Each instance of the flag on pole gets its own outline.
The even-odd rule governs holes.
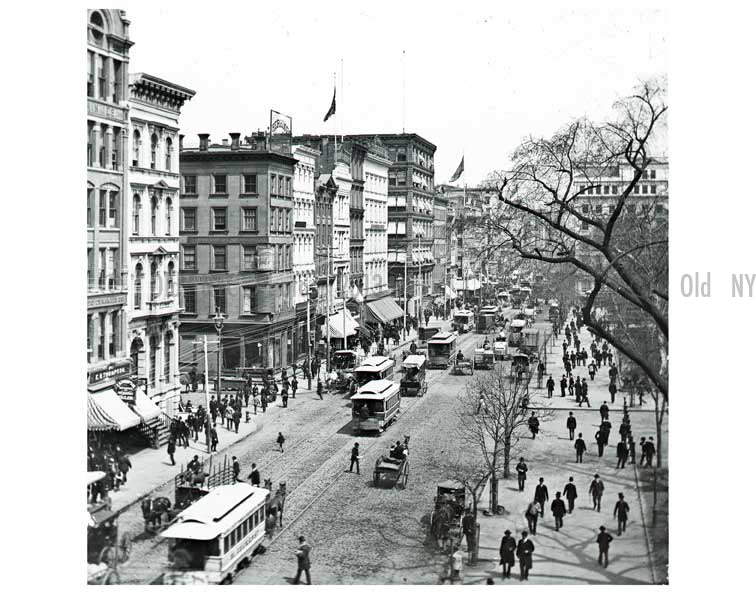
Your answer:
[[[334,85],[334,90],[332,102],[330,107],[327,113],[324,118],[324,122],[328,120],[330,117],[336,113],[336,88]]]
[[[460,177],[464,170],[464,154],[463,156],[460,163],[451,179],[450,178],[450,183],[454,182]],[[334,100],[335,102],[335,97]]]

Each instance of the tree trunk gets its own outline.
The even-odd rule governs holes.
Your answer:
[[[498,478],[495,472],[491,474],[490,481],[490,510],[492,514],[497,514],[498,506]]]
[[[656,467],[661,468],[663,464],[662,446],[663,446],[662,436],[663,432],[663,422],[666,406],[664,399],[661,403],[661,410],[660,407],[659,397],[664,398],[664,396],[659,394],[655,389],[654,393],[655,419],[656,430],[657,448],[656,456],[657,454]]]
[[[507,479],[510,478],[510,467],[511,445],[511,441],[508,435],[504,440],[503,448],[504,462],[503,478]]]

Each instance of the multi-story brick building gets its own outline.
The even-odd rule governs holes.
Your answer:
[[[209,144],[209,134],[200,134],[199,147],[181,149],[181,169],[182,177],[180,242],[182,251],[180,278],[184,310],[181,316],[181,364],[197,363],[201,371],[201,347],[194,344],[200,335],[215,335],[214,317],[219,310],[225,317],[222,333],[222,368],[231,370],[241,367],[280,368],[291,364],[295,355],[294,323],[295,319],[293,257],[294,209],[293,180],[297,161],[290,152],[271,151],[267,134],[258,132],[240,142],[240,133],[233,133],[220,144]],[[210,371],[215,372],[214,357],[210,357]]]
[[[194,91],[148,74],[130,74],[129,98],[130,140],[128,153],[129,167],[129,191],[126,205],[128,212],[124,227],[128,229],[128,246],[130,286],[128,304],[128,346],[134,372],[146,387],[148,397],[171,417],[177,409],[180,391],[178,359],[179,335],[179,195],[180,187],[179,164],[179,116],[182,105],[194,96]]]
[[[118,380],[130,377],[132,372],[126,345],[127,268],[124,196],[128,187],[127,147],[128,129],[127,89],[128,83],[129,49],[133,44],[129,37],[129,22],[122,10],[94,9],[87,12],[87,281],[87,362],[89,398],[89,428],[93,430],[122,430],[139,425],[140,419],[111,389]]]

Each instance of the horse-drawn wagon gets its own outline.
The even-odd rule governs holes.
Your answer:
[[[391,488],[396,487],[405,488],[408,480],[409,468],[408,446],[409,440],[409,435],[404,435],[404,445],[399,444],[391,449],[389,456],[382,455],[376,460],[373,477],[374,486]]]
[[[454,375],[467,375],[465,374],[473,375],[474,372],[473,361],[463,356],[464,357],[454,357],[453,364],[451,372]]]
[[[430,517],[430,527],[431,535],[440,548],[448,547],[450,551],[460,543],[463,535],[462,522],[465,506],[465,487],[460,483],[453,480],[447,480],[437,485],[437,493],[434,499],[434,507]]]

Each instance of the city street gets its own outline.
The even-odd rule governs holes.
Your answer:
[[[462,445],[454,441],[453,431],[459,420],[449,413],[471,376],[451,376],[447,370],[428,371],[429,390],[424,398],[403,398],[400,419],[379,437],[352,437],[349,425],[351,415],[348,399],[339,394],[325,395],[321,402],[313,392],[303,392],[284,409],[277,403],[264,415],[258,415],[259,429],[221,454],[240,457],[243,479],[254,461],[265,478],[270,477],[275,485],[286,481],[288,490],[284,526],[266,545],[268,549],[237,577],[236,584],[284,584],[295,575],[297,537],[305,534],[311,546],[314,583],[436,584],[445,571],[446,559],[428,541],[428,521],[437,484],[446,479],[433,462]],[[548,508],[534,539],[536,549],[530,583],[653,583],[643,513],[639,506],[636,472],[632,465],[617,471],[613,444],[600,459],[591,436],[599,425],[599,410],[577,409],[578,432],[584,431],[588,448],[583,464],[574,464],[573,443],[568,439],[564,421],[575,400],[535,396],[533,405],[556,409],[554,419],[543,423],[537,440],[523,439],[522,453],[530,468],[525,493],[517,492],[515,478],[501,481],[500,500],[506,511],[503,516],[478,516],[481,527],[480,561],[463,572],[465,583],[485,583],[486,578],[499,576],[498,544],[505,528],[517,535],[527,525],[523,513],[539,476],[545,477],[551,496],[562,487],[574,475],[579,494],[575,512],[566,518],[564,531],[556,534]],[[372,467],[376,458],[406,434],[411,435],[409,481],[406,489],[379,489],[372,486]],[[153,581],[166,569],[167,547],[158,538],[136,537],[131,561],[121,568],[122,582],[141,583]],[[624,493],[631,509],[626,535],[615,539],[607,571],[596,564],[595,534],[600,523],[616,533],[612,512],[619,491]],[[594,472],[602,475],[606,488],[601,515],[591,509],[587,486]],[[635,435],[654,435],[652,412],[631,412]],[[138,505],[121,516],[121,525],[137,535],[142,532],[143,522]],[[349,452],[355,440],[361,445],[361,474],[349,473]],[[458,341],[468,357],[483,336],[466,333]],[[609,444],[617,443],[619,414],[613,410],[609,418],[616,422]],[[284,454],[279,452],[274,440],[280,430],[287,438]],[[172,483],[154,494],[173,498]],[[479,510],[488,507],[488,490],[482,493]],[[639,480],[647,482],[649,472],[644,468]]]

